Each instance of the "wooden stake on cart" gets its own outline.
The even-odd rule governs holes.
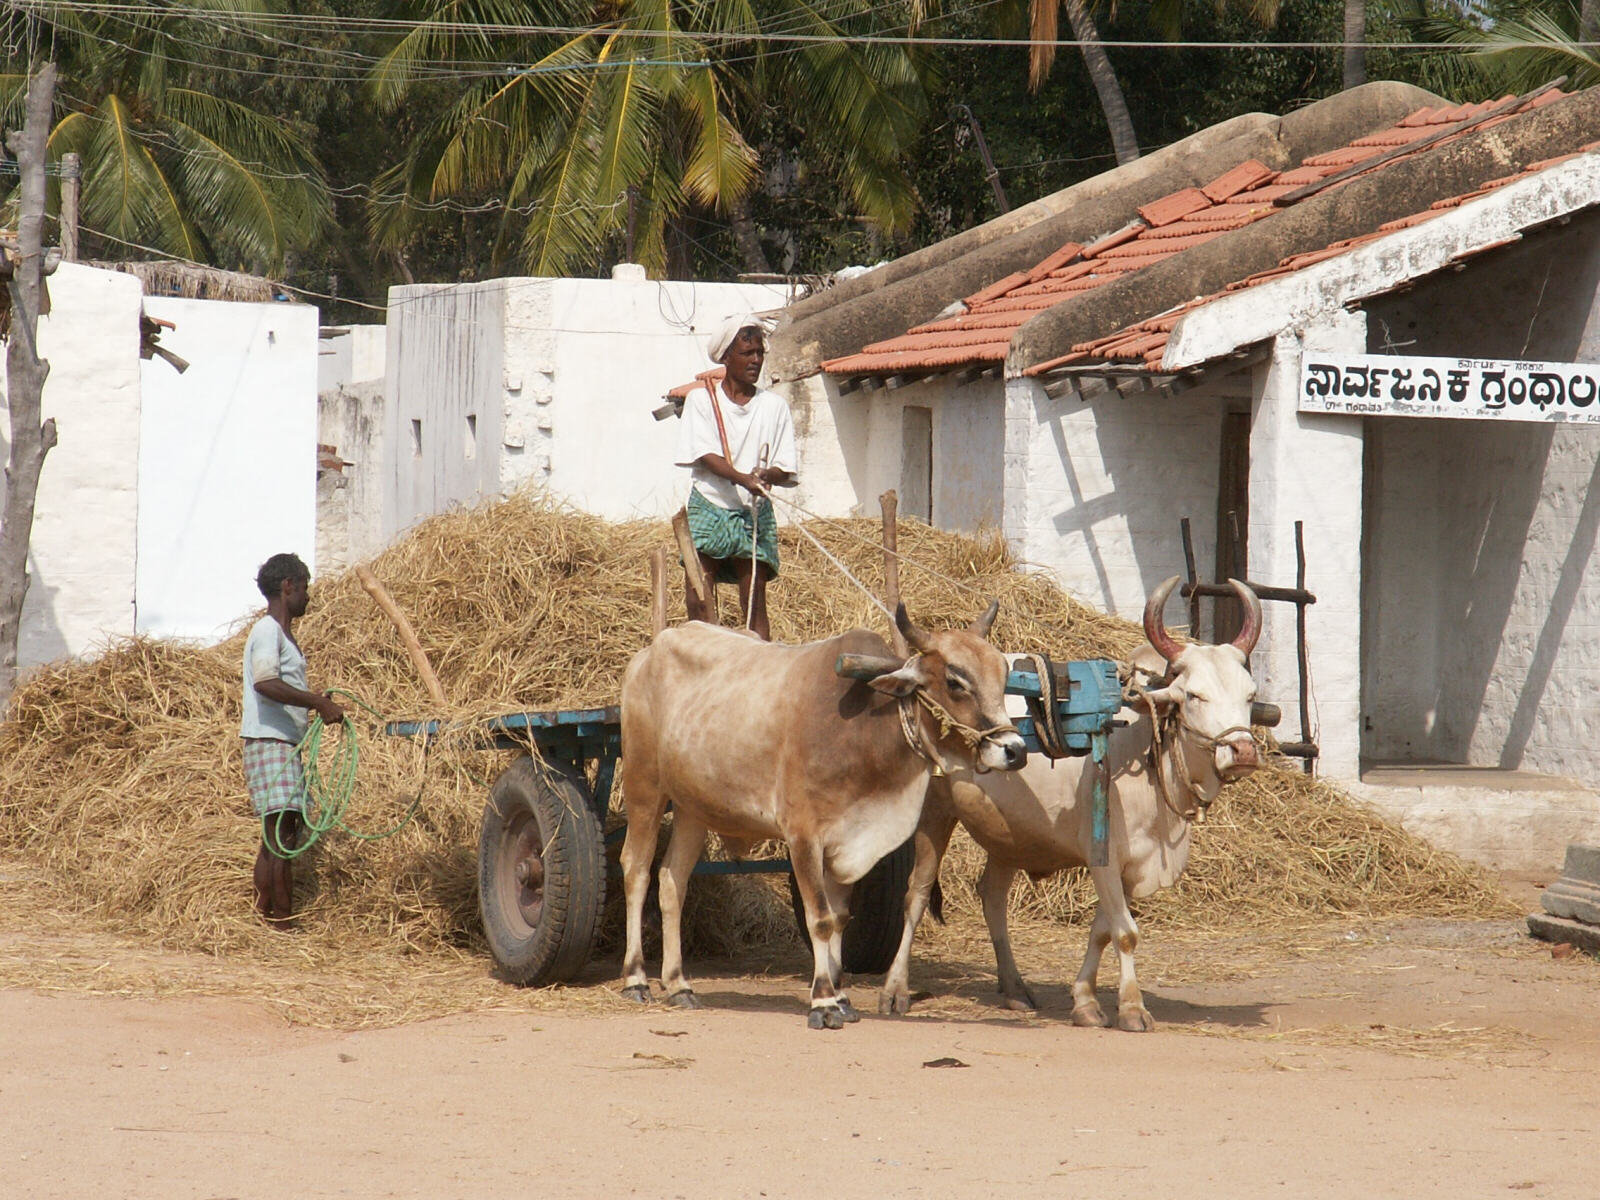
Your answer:
[[[658,636],[666,628],[668,619],[667,573],[668,567],[666,549],[658,547],[652,550],[649,558],[652,595],[651,613],[652,636]]]
[[[897,550],[897,492],[891,488],[880,496],[883,526],[882,536],[885,560],[885,602],[891,612],[896,611],[901,601],[899,582],[899,562]],[[891,623],[892,644],[896,653],[903,656],[909,654],[909,647],[897,626]]]
[[[424,651],[410,622],[383,586],[366,566],[358,565],[353,569],[360,582],[395,627],[431,699],[441,709],[447,706],[445,693]]]
[[[714,604],[714,584],[707,579],[701,565],[698,552],[694,546],[685,509],[680,509],[672,518],[673,533],[683,560],[689,584],[698,599],[703,602]]]

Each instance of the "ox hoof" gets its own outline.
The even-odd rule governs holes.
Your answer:
[[[1031,994],[1026,993],[1022,995],[1007,995],[1003,997],[1003,1006],[1008,1010],[1028,1014],[1036,1014],[1038,1007]]]
[[[861,1016],[858,1010],[855,1009],[848,999],[840,999],[838,1008],[843,1019],[846,1023],[856,1023],[861,1020]]]
[[[1106,1028],[1110,1023],[1097,1002],[1074,1008],[1071,1019],[1074,1026],[1089,1028]]]
[[[681,1009],[694,1010],[700,1009],[701,1005],[698,999],[691,989],[686,988],[670,995],[667,1000],[667,1004],[672,1007]]]
[[[1118,1029],[1129,1032],[1152,1032],[1155,1028],[1155,1022],[1147,1010],[1141,1006],[1134,1008],[1119,1008],[1116,1024]]]
[[[830,1006],[825,1008],[812,1008],[808,1015],[808,1029],[828,1029],[835,1030],[842,1029],[844,1022],[844,1018],[837,1007]]]
[[[902,991],[891,991],[886,989],[880,993],[878,1007],[880,1014],[891,1015],[905,1015],[909,1009],[909,993]]]
[[[651,997],[649,986],[642,985],[631,985],[623,988],[621,994],[623,998],[642,1004],[650,1003]]]

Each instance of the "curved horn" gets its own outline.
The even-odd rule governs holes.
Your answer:
[[[1149,642],[1162,656],[1170,664],[1181,654],[1183,647],[1166,631],[1162,614],[1166,602],[1179,581],[1179,576],[1173,576],[1161,583],[1148,599],[1143,618],[1143,627]]]
[[[1245,616],[1243,626],[1232,644],[1246,655],[1250,654],[1258,641],[1262,628],[1262,610],[1259,598],[1255,594],[1246,584],[1236,579],[1230,578],[1229,583],[1237,595],[1244,609]]]
[[[919,652],[926,652],[929,648],[929,635],[923,630],[912,623],[903,602],[897,605],[895,617],[896,626],[904,637],[909,647]]]
[[[987,639],[998,612],[998,599],[992,599],[986,611],[970,624],[969,631],[982,638]]]

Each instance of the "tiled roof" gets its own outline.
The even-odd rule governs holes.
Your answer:
[[[1198,298],[1148,320],[1135,323],[1102,338],[1074,345],[1070,354],[1032,366],[1026,373],[1037,376],[1061,367],[1101,365],[1159,370],[1172,331],[1181,317],[1225,295],[1262,284],[1361,247],[1403,229],[1410,228],[1503,187],[1569,161],[1582,153],[1600,150],[1600,141],[1595,141],[1572,153],[1534,163],[1522,170],[1488,182],[1469,193],[1436,201],[1423,211],[1385,223],[1369,233],[1337,242],[1322,249],[1285,258],[1275,267],[1234,282],[1220,292]],[[1479,254],[1507,243],[1503,241],[1476,249]]]
[[[859,353],[823,362],[823,370],[835,375],[890,374],[1004,362],[1013,335],[1026,322],[1046,309],[1280,211],[1298,188],[1331,180],[1334,187],[1368,171],[1345,172],[1369,159],[1382,158],[1373,171],[1410,156],[1403,148],[1445,134],[1428,149],[1456,136],[1451,127],[1477,131],[1564,96],[1552,88],[1515,105],[1513,97],[1471,105],[1419,109],[1389,128],[1363,136],[1336,150],[1307,158],[1291,170],[1278,172],[1253,159],[1240,163],[1203,186],[1185,188],[1145,205],[1127,225],[1088,245],[1067,244],[1030,270],[1014,273],[965,298],[965,312],[917,326],[902,335],[865,346]],[[1148,338],[1160,334],[1162,346],[1176,316],[1167,313],[1084,347],[1083,359],[1099,356],[1115,343],[1119,361],[1144,361],[1153,347]],[[1486,122],[1480,119],[1499,105],[1505,109]],[[1073,355],[1049,365],[1078,360],[1078,346]],[[1344,246],[1317,253],[1342,253]]]

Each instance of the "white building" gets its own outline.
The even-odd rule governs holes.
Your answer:
[[[837,429],[834,476],[852,481],[856,506],[893,486],[942,527],[999,524],[1021,560],[1049,569],[1085,600],[1135,620],[1157,582],[1186,570],[1179,520],[1190,518],[1202,581],[1234,575],[1281,587],[1296,582],[1295,523],[1305,528],[1311,697],[1318,768],[1450,846],[1509,868],[1553,868],[1568,841],[1600,835],[1600,721],[1585,704],[1600,656],[1600,574],[1588,570],[1600,517],[1600,433],[1575,406],[1508,406],[1471,420],[1414,418],[1386,392],[1358,415],[1320,412],[1302,387],[1302,364],[1327,352],[1378,358],[1384,379],[1416,357],[1575,364],[1600,362],[1600,91],[1456,108],[1414,88],[1378,83],[1280,118],[1242,117],[791,308],[769,362],[809,427]],[[1295,607],[1271,603],[1253,665],[1266,697],[1284,705],[1283,738],[1298,739]]]
[[[260,603],[253,577],[262,559],[289,549],[313,563],[316,311],[304,305],[192,300],[144,295],[141,280],[130,274],[65,263],[48,279],[52,310],[39,321],[40,353],[51,365],[42,400],[44,416],[55,419],[59,442],[44,460],[31,539],[30,578],[19,639],[20,667],[89,651],[111,637],[143,633],[212,639]],[[141,312],[176,326],[160,332],[160,345],[190,362],[183,375],[162,358],[141,359]]]
[[[789,299],[785,288],[760,285],[648,280],[640,267],[623,263],[609,280],[510,278],[470,284],[405,286],[391,289],[388,315],[386,443],[390,448],[382,502],[385,540],[452,503],[469,504],[532,484],[581,509],[615,520],[667,516],[683,503],[687,477],[675,465],[677,423],[649,418],[665,389],[707,367],[704,334],[726,315],[776,310]]]

